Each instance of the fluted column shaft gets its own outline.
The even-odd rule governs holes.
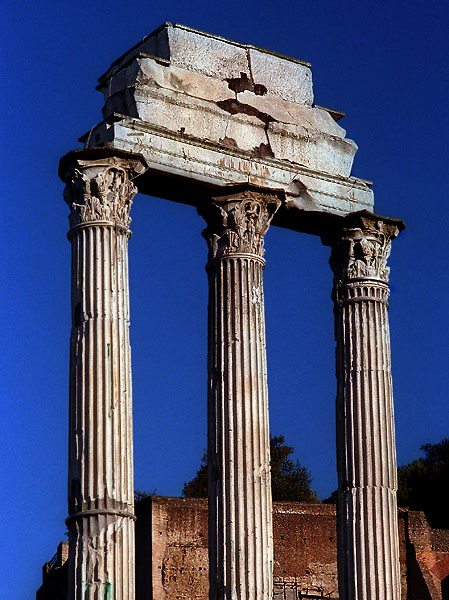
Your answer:
[[[400,600],[399,550],[396,495],[397,475],[388,317],[389,269],[386,265],[392,238],[396,237],[402,227],[402,222],[378,218],[373,215],[348,217],[345,226],[334,236],[330,263],[334,273],[334,288],[337,376],[337,452],[338,482],[337,523],[339,591],[341,600]]]
[[[209,224],[204,233],[210,248],[207,270],[209,275],[208,434],[209,495],[209,563],[211,600],[267,600],[272,597],[272,566],[273,556],[269,426],[263,290],[263,237],[280,202],[277,197],[247,191],[214,199],[211,207],[201,212]]]
[[[69,471],[69,515],[67,522],[69,529],[69,600],[134,600],[134,519],[131,360],[129,338],[129,299],[128,266],[129,211],[136,189],[129,179],[135,171],[129,161],[117,158],[87,160],[77,157],[65,174],[66,188],[64,196],[71,209],[69,238],[72,245],[72,326],[70,356]]]

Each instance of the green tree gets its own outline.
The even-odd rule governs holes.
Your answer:
[[[149,497],[156,496],[157,494],[157,490],[155,489],[151,492],[144,490],[145,491],[138,490],[134,490],[134,498],[135,502],[139,502],[144,499]]]
[[[398,505],[415,510],[421,510],[425,513],[430,525],[435,528],[449,529],[449,514],[447,500],[447,490],[449,478],[449,438],[444,438],[439,444],[423,444],[420,449],[426,456],[398,468]]]
[[[288,501],[317,502],[318,500],[315,492],[312,491],[310,487],[312,480],[311,473],[296,460],[295,463],[290,457],[294,451],[293,447],[285,445],[285,438],[282,436],[272,436],[270,441],[271,463],[271,479],[273,500],[278,501]]]
[[[182,491],[182,495],[189,498],[202,498],[208,496],[208,471],[207,452],[205,452],[202,457],[200,467],[195,477],[190,481],[185,483]]]
[[[294,451],[293,447],[285,445],[285,440],[284,436],[275,436],[270,439],[271,462],[271,474],[272,492],[273,500],[278,501],[291,501],[314,502],[318,501],[316,494],[311,490],[310,485],[312,480],[310,472],[306,468],[301,466],[298,460],[294,462],[290,457]],[[207,486],[208,482],[207,465],[207,455],[203,454],[201,465],[196,475],[191,481],[185,483],[182,493],[187,497],[207,497]]]
[[[334,490],[328,498],[322,500],[323,504],[332,504],[337,505],[338,489]]]

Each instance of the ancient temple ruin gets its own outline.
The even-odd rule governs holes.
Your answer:
[[[203,233],[208,246],[207,272],[209,280],[208,397],[209,516],[208,541],[210,600],[267,600],[273,598],[273,538],[263,290],[264,236],[271,225],[316,235],[330,248],[337,351],[337,449],[339,485],[337,515],[338,584],[340,600],[397,600],[401,599],[398,525],[396,499],[396,462],[388,323],[389,269],[387,264],[391,243],[405,226],[400,220],[375,215],[371,184],[350,174],[357,147],[337,122],[343,114],[314,104],[311,66],[307,63],[167,22],[114,62],[98,83],[104,97],[103,120],[80,139],[85,145],[61,158],[59,173],[65,184],[64,198],[71,210],[69,238],[72,246],[72,316],[70,390],[69,527],[68,599],[135,600],[135,578],[131,372],[129,339],[128,246],[131,203],[136,191],[195,206],[207,225]]]

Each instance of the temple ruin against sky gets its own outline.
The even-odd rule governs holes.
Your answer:
[[[341,600],[399,600],[401,596],[396,488],[396,459],[388,325],[389,269],[387,264],[391,243],[404,227],[401,220],[376,215],[369,182],[350,176],[357,147],[337,122],[343,114],[314,104],[310,64],[178,25],[166,23],[114,62],[98,83],[105,96],[102,121],[81,138],[85,148],[70,152],[61,159],[59,174],[65,185],[64,198],[70,209],[69,239],[72,247],[72,322],[70,368],[69,511],[69,600],[134,600],[134,525],[131,367],[129,337],[128,243],[131,203],[137,192],[195,206],[204,222],[208,250],[209,308],[208,354],[209,574],[211,600],[269,600],[273,594],[273,540],[263,279],[265,234],[271,225],[318,236],[329,249],[334,285],[337,391],[336,411],[338,480],[337,527],[339,596]]]

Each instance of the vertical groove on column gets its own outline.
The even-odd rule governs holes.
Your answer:
[[[263,499],[261,496],[261,487],[256,474],[253,475],[254,487],[254,492],[252,497],[251,512],[251,523],[254,533],[254,539],[255,547],[252,548],[252,560],[250,566],[254,575],[250,598],[256,598],[258,590],[264,590],[264,580],[263,575],[257,567],[257,545],[263,544],[262,531],[259,509],[263,504]],[[250,419],[248,423],[248,427],[251,438],[251,445],[253,454],[252,459],[254,465],[261,465],[263,460],[261,455],[260,440],[261,433],[258,427],[254,428],[252,424],[257,422],[260,415],[260,406],[250,402]],[[252,259],[248,264],[247,273],[247,289],[250,290],[254,287],[254,282],[256,270],[256,265]],[[258,350],[252,353],[249,345],[248,369],[247,372],[252,373],[258,373],[258,368],[257,360],[258,354]],[[253,309],[256,316],[256,311],[248,293],[247,302],[247,311],[248,315],[247,326],[247,338],[250,339],[251,333],[251,316]],[[259,379],[250,378],[251,392],[251,397],[260,398],[259,385]],[[255,328],[257,332],[258,325],[254,316]]]
[[[127,244],[129,233],[129,209],[137,189],[129,178],[143,171],[145,164],[140,158],[111,156],[109,151],[93,153],[81,151],[70,156],[71,163],[64,164],[66,188],[63,196],[71,209],[69,238],[72,244],[72,322],[70,372],[69,463],[69,583],[68,600],[134,600],[134,523],[131,373],[129,333],[129,306]]]
[[[245,191],[232,196],[221,197],[203,212],[209,226],[203,234],[209,243],[210,252],[207,269],[209,280],[209,352],[208,445],[209,467],[209,567],[211,600],[271,600],[272,539],[271,490],[269,446],[268,410],[262,280],[263,260],[263,237],[280,202],[278,198]]]
[[[271,523],[271,498],[266,446],[268,442],[268,427],[266,381],[263,356],[265,349],[260,300],[254,290],[261,283],[257,274],[262,268],[261,262],[239,257],[235,257],[215,263],[211,286],[214,303],[210,308],[214,315],[210,319],[214,333],[210,338],[211,350],[210,365],[219,365],[220,374],[222,394],[213,394],[214,407],[210,409],[210,418],[219,411],[215,404],[221,402],[223,417],[215,422],[218,440],[212,435],[209,440],[211,452],[220,449],[216,441],[223,439],[219,464],[223,473],[221,495],[218,489],[218,514],[211,513],[216,520],[221,513],[229,518],[221,520],[222,534],[214,527],[218,534],[216,540],[211,540],[211,558],[222,573],[225,598],[251,599],[268,598],[270,589],[271,533],[267,531]],[[223,560],[219,561],[222,540],[224,548]]]
[[[374,217],[350,217],[352,226],[341,230],[331,243],[333,247],[331,262],[334,274],[335,327],[338,389],[337,396],[337,460],[339,475],[339,492],[337,515],[339,588],[341,600],[400,600],[399,552],[396,497],[396,463],[387,305],[388,295],[388,269],[386,265],[391,240],[399,233],[396,225],[373,224]]]
[[[352,436],[349,428],[341,438],[352,449],[346,455],[354,457],[347,466],[347,479],[354,482],[354,488],[345,492],[346,500],[356,504],[347,514],[360,514],[349,527],[349,531],[353,531],[352,551],[357,560],[354,566],[354,589],[348,588],[349,597],[353,594],[355,598],[390,598],[397,582],[397,528],[396,521],[394,465],[391,460],[393,448],[388,439],[391,432],[391,407],[388,401],[388,386],[389,374],[381,357],[385,352],[385,336],[386,306],[374,300],[349,304],[342,309],[348,316],[342,316],[342,322],[351,322],[351,327],[342,343],[348,359],[347,373],[351,373],[347,390],[347,415],[353,414],[349,422],[358,423],[358,433]],[[354,342],[351,351],[351,338]]]
[[[85,307],[82,324],[73,330],[82,353],[80,357],[83,368],[80,390],[72,379],[76,415],[82,414],[81,430],[90,434],[84,437],[85,450],[79,447],[71,461],[72,467],[77,466],[71,477],[82,481],[72,513],[88,510],[114,510],[119,514],[100,514],[78,519],[74,524],[77,548],[76,553],[83,565],[76,579],[77,598],[103,599],[110,588],[115,600],[132,598],[134,586],[133,522],[129,517],[119,516],[120,511],[133,513],[132,480],[132,468],[127,463],[126,450],[132,443],[131,426],[129,336],[128,303],[125,288],[127,281],[126,238],[111,227],[97,227],[91,226],[75,232],[73,236],[74,252],[77,256],[76,263],[81,271],[79,294],[75,298]],[[80,248],[88,250],[81,257]],[[75,435],[79,445],[79,430]],[[84,534],[86,524],[88,535]]]
[[[263,568],[263,589],[266,596],[271,598],[273,590],[273,544],[272,521],[272,507],[270,461],[270,440],[268,416],[267,360],[266,356],[264,298],[262,275],[263,265],[254,263],[255,288],[259,291],[261,301],[255,302],[256,322],[260,322],[257,328],[256,341],[258,348],[257,356],[261,359],[262,367],[261,390],[259,396],[260,409],[259,414],[261,419],[262,441],[261,447],[263,451],[260,464],[261,464],[260,484],[262,505],[265,509],[264,523],[261,527],[262,539],[262,546],[264,553],[262,564]]]

